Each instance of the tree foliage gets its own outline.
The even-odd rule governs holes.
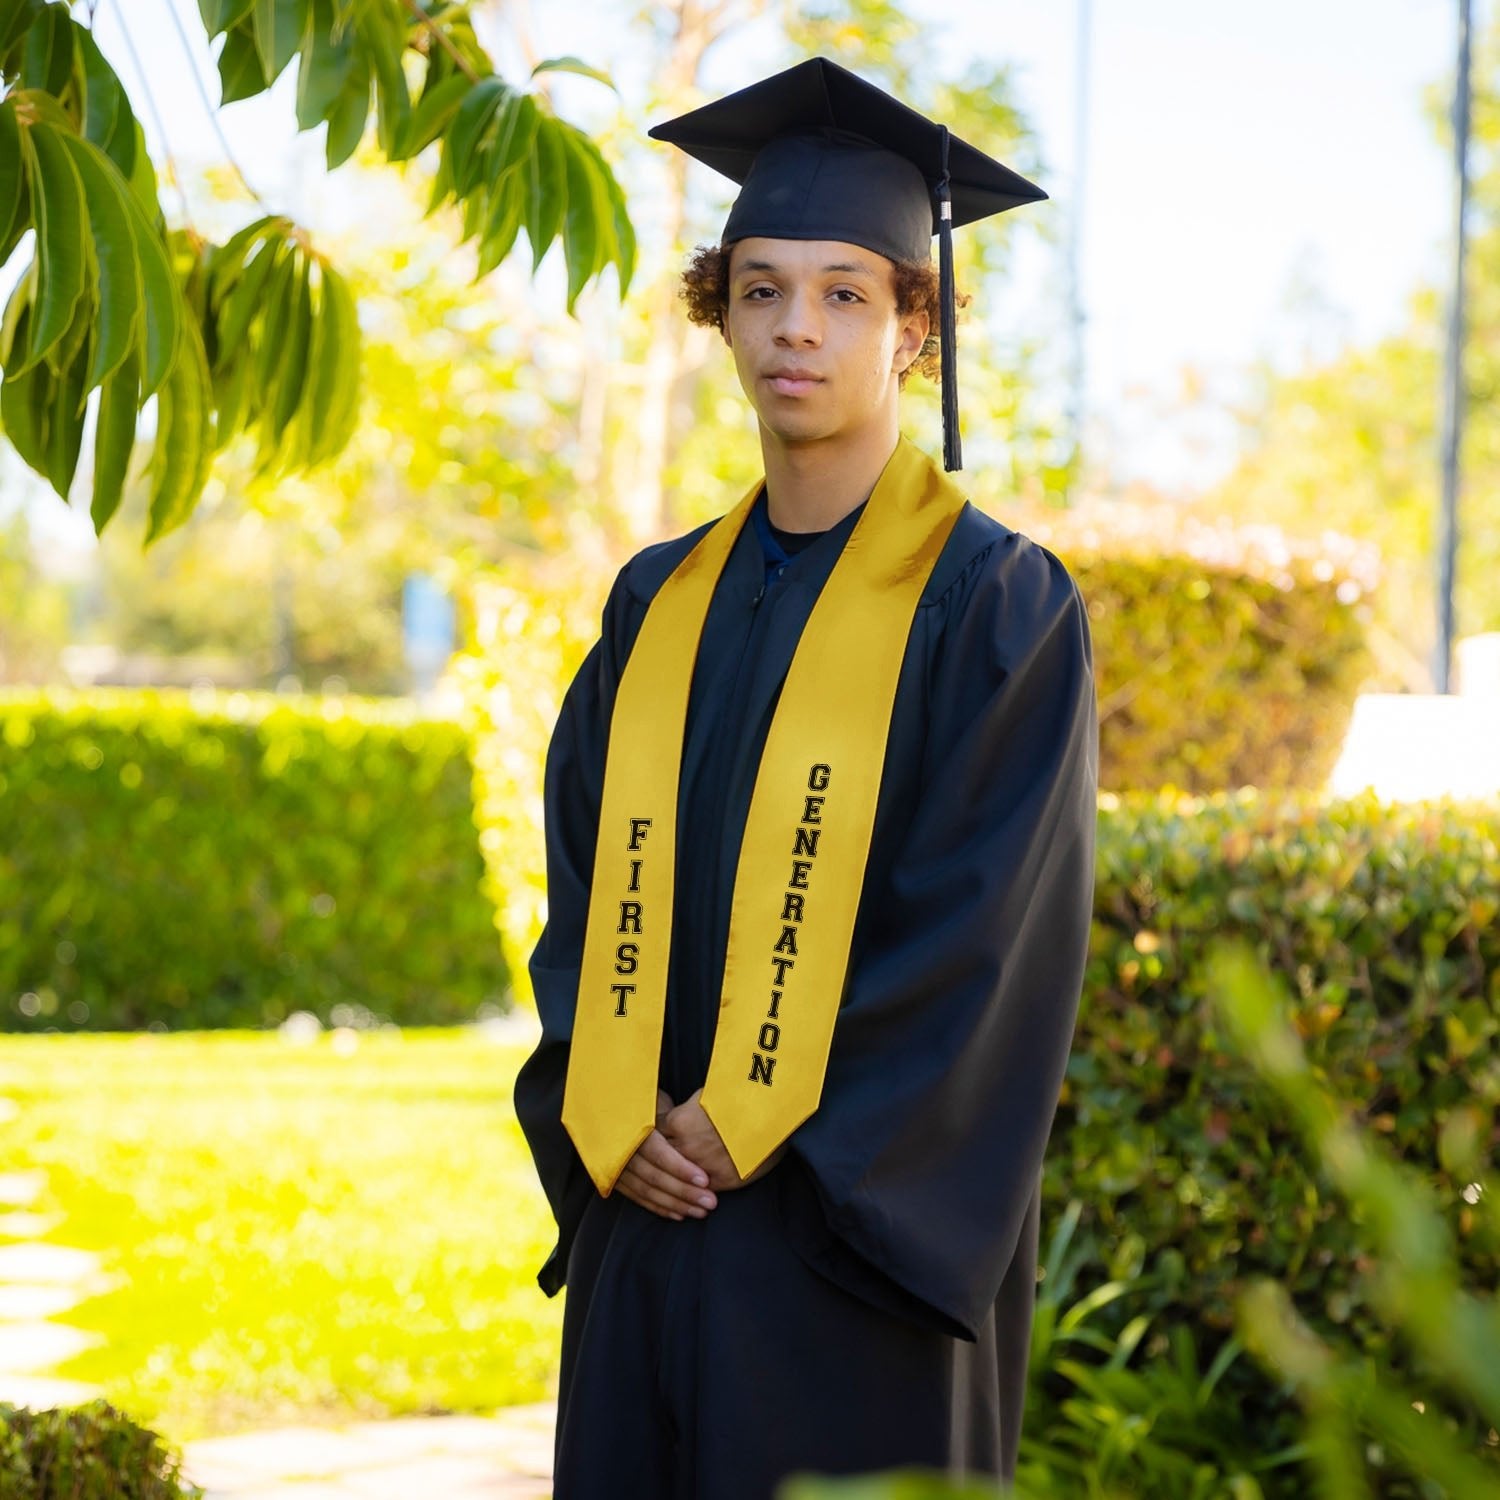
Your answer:
[[[1380,546],[1387,579],[1377,599],[1375,645],[1381,668],[1377,686],[1428,691],[1435,616],[1441,374],[1447,288],[1416,287],[1401,331],[1297,371],[1264,371],[1259,395],[1242,414],[1245,453],[1228,478],[1201,502],[1206,512],[1280,524],[1303,533],[1332,528]],[[1467,297],[1466,395],[1456,603],[1460,634],[1500,629],[1500,593],[1492,585],[1500,566],[1500,412],[1492,397],[1500,381],[1500,28],[1498,22],[1476,51],[1472,189]]]
[[[0,320],[0,420],[21,458],[67,500],[79,463],[88,399],[98,389],[90,515],[99,533],[117,511],[129,473],[139,412],[157,398],[146,543],[180,526],[198,503],[214,455],[241,431],[255,435],[258,478],[313,470],[345,447],[356,419],[360,373],[360,328],[349,284],[302,228],[283,215],[265,214],[218,246],[188,229],[167,231],[141,126],[123,87],[86,27],[58,0],[0,0],[0,265],[32,234],[33,251]],[[593,140],[554,114],[545,97],[502,81],[476,38],[467,5],[395,0],[199,0],[207,36],[224,39],[218,58],[223,105],[261,93],[296,62],[296,122],[303,131],[325,124],[328,167],[347,162],[364,136],[373,98],[376,139],[387,161],[405,162],[436,142],[440,155],[427,212],[452,202],[461,214],[462,240],[478,240],[480,277],[509,255],[524,230],[535,269],[554,242],[563,245],[570,313],[584,287],[613,265],[623,294],[633,274],[636,242],[621,188]],[[575,57],[539,63],[535,72],[571,71],[602,77]]]

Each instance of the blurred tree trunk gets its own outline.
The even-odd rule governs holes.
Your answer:
[[[692,409],[691,385],[707,347],[703,332],[689,324],[677,302],[678,277],[685,245],[688,156],[671,148],[665,158],[667,185],[663,226],[669,252],[666,266],[645,291],[646,315],[652,335],[641,374],[636,443],[628,455],[617,499],[624,540],[636,545],[668,531],[674,522],[664,476]],[[718,40],[765,9],[764,0],[737,5],[730,0],[705,5],[699,0],[673,0],[651,8],[658,26],[665,12],[665,52],[653,74],[658,81],[660,118],[693,107],[705,53]]]

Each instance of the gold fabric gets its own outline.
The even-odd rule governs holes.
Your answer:
[[[844,984],[900,668],[918,600],[966,499],[930,458],[902,437],[809,615],[792,659],[761,756],[736,872],[718,1020],[702,1103],[742,1176],[748,1176],[817,1107]],[[620,681],[610,726],[601,813],[562,1120],[599,1192],[606,1194],[653,1127],[670,946],[678,789],[688,695],[704,620],[722,569],[762,486],[758,484],[705,535],[656,593]]]

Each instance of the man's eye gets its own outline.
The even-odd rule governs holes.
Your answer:
[[[858,294],[851,289],[845,288],[835,289],[834,296],[847,302],[858,302],[862,300]]]
[[[757,294],[764,293],[768,296],[774,296],[776,291],[768,286],[758,286],[748,289],[745,295],[748,299],[757,300],[766,300]]]

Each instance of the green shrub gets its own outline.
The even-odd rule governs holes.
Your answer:
[[[1392,1160],[1367,1130],[1356,1127],[1317,1079],[1288,1014],[1286,990],[1242,949],[1225,944],[1212,950],[1205,970],[1211,993],[1241,1052],[1249,1057],[1296,1127],[1325,1176],[1350,1206],[1368,1254],[1362,1276],[1370,1304],[1421,1360],[1420,1385],[1316,1335],[1298,1315],[1285,1289],[1269,1279],[1258,1280],[1239,1299],[1240,1326],[1246,1341],[1269,1370],[1293,1383],[1307,1411],[1309,1467],[1326,1493],[1358,1500],[1388,1491],[1381,1470],[1388,1452],[1422,1494],[1452,1500],[1491,1500],[1500,1488],[1494,1465],[1475,1459],[1472,1434],[1483,1431],[1493,1461],[1500,1415],[1500,1308],[1491,1282],[1467,1285],[1454,1249],[1454,1236],[1422,1175]],[[1449,1168],[1473,1180],[1463,1196],[1500,1236],[1500,1206],[1483,1181],[1487,1141],[1470,1118],[1454,1113],[1440,1135],[1440,1150]]]
[[[1093,634],[1100,709],[1100,784],[1119,791],[1173,786],[1201,794],[1248,785],[1266,788],[1318,788],[1324,783],[1339,753],[1369,659],[1357,601],[1343,602],[1339,590],[1346,580],[1300,568],[1277,577],[1206,565],[1184,556],[1082,556],[1068,558],[1088,606]]]
[[[97,690],[85,693],[0,691],[0,1028],[14,1030],[273,1026],[299,1008],[335,1024],[456,1022],[503,994],[509,982],[483,877],[465,735],[456,724],[420,719],[408,708],[365,700],[283,700],[271,695]]]
[[[1500,1445],[1493,1424],[1500,1387],[1495,1301],[1459,1291],[1500,1285],[1500,1212],[1492,1204],[1500,1061],[1500,807],[1386,807],[1369,798],[1334,803],[1242,793],[1236,797],[1108,799],[1100,823],[1095,925],[1079,1026],[1047,1158],[1043,1211],[1050,1239],[1038,1292],[1016,1496],[1040,1500],[1304,1500],[1309,1493],[1408,1500],[1500,1493]],[[1267,1087],[1214,1004],[1208,960],[1226,935],[1244,942],[1284,983],[1309,1080],[1348,1101],[1348,1113],[1424,1191],[1400,1193],[1345,1143],[1331,1167],[1300,1113]],[[913,1474],[788,1485],[786,1500],[934,1500],[987,1492]],[[1299,1401],[1318,1419],[1308,1431]]]
[[[104,1400],[96,1400],[81,1406],[37,1411],[0,1402],[0,1495],[7,1500],[200,1500],[204,1491],[180,1478],[180,1462],[152,1431],[141,1427]]]
[[[1085,1205],[1081,1230],[1099,1258],[1079,1274],[1079,1289],[1142,1277],[1140,1298],[1099,1310],[1100,1330],[1115,1338],[1132,1314],[1157,1320],[1141,1351],[1148,1361],[1170,1354],[1173,1326],[1190,1329],[1202,1369],[1234,1333],[1237,1298],[1259,1276],[1280,1282],[1310,1329],[1352,1346],[1360,1357],[1405,1379],[1419,1364],[1370,1301],[1366,1237],[1287,1116],[1236,1052],[1202,990],[1201,963],[1219,936],[1239,937],[1284,979],[1295,998],[1294,1021],[1319,1079],[1351,1103],[1357,1117],[1431,1184],[1438,1210],[1455,1231],[1458,1263],[1473,1285],[1500,1280],[1500,1241],[1464,1196],[1475,1179],[1440,1150],[1444,1132],[1462,1128],[1490,1146],[1500,1096],[1500,808],[1384,807],[1372,799],[1324,803],[1243,795],[1196,802],[1138,798],[1111,806],[1101,820],[1095,926],[1079,1028],[1050,1147],[1044,1193],[1049,1223],[1075,1199]],[[1302,1426],[1292,1396],[1249,1361],[1236,1360],[1218,1386],[1265,1453],[1296,1443]],[[1045,1444],[1071,1387],[1052,1370],[1035,1384],[1024,1439]],[[1478,1426],[1465,1438],[1500,1459]],[[1302,1476],[1283,1491],[1264,1475],[1266,1493],[1297,1495]],[[1394,1478],[1383,1495],[1420,1494]]]

